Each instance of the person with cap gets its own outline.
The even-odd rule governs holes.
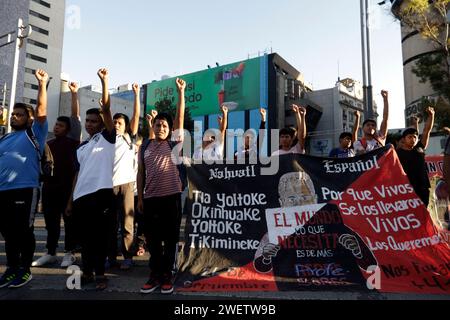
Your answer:
[[[431,131],[434,125],[435,112],[432,107],[429,107],[424,111],[429,115],[421,138],[419,142],[419,134],[417,128],[409,128],[405,129],[402,135],[400,146],[397,150],[397,153],[404,170],[408,177],[416,193],[427,207],[429,203],[430,187],[431,187],[428,176],[425,159],[425,151],[428,145]]]
[[[372,119],[366,119],[363,124],[363,138],[356,141],[354,145],[354,149],[357,155],[359,155],[367,153],[384,146],[386,142],[388,127],[389,109],[388,92],[384,90],[380,92],[383,98],[384,104],[383,120],[380,129],[378,133],[376,132],[377,128],[377,122]]]

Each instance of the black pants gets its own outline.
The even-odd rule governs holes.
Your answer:
[[[0,203],[2,207],[0,215],[0,231],[5,241],[6,254],[8,267],[13,269],[24,268],[26,271],[30,269],[35,250],[34,222],[39,193],[38,189],[29,188],[27,189],[20,189],[0,192]]]
[[[74,203],[74,217],[80,229],[81,236],[83,268],[84,273],[90,275],[95,271],[96,276],[103,276],[105,272],[105,264],[107,255],[108,239],[108,228],[111,223],[110,221],[112,214],[111,209],[112,205],[113,193],[112,189],[104,189],[77,199]]]
[[[160,276],[166,274],[170,274],[174,268],[175,260],[176,262],[177,246],[179,241],[181,218],[181,194],[176,194],[170,196],[145,199],[144,204],[144,225],[148,248],[151,256],[149,262],[151,271],[154,276]]]
[[[65,240],[65,252],[73,252],[77,245],[75,225],[72,217],[67,217],[64,213],[67,206],[68,200],[72,192],[71,188],[58,188],[44,185],[42,191],[42,201],[47,234],[47,250],[50,255],[55,255],[58,247],[58,243],[60,236],[61,217],[62,215],[64,220]]]

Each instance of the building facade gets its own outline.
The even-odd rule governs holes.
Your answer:
[[[33,33],[26,39],[20,53],[15,102],[27,103],[35,106],[38,92],[37,82],[34,75],[36,69],[45,69],[51,78],[48,89],[48,116],[50,127],[54,124],[58,116],[60,96],[60,89],[63,43],[65,19],[65,0],[1,0],[0,5],[0,36],[17,30],[18,18],[23,19],[24,26],[31,25]],[[0,87],[7,86],[6,102],[2,100],[4,95],[0,95],[0,104],[9,105],[9,93],[12,86],[12,78],[14,54],[14,43],[0,49]],[[7,42],[3,40],[0,44]]]
[[[99,102],[102,97],[102,88],[92,85],[87,86],[79,89],[78,96],[80,104],[80,111],[82,127],[82,139],[84,140],[89,137],[84,128],[86,113],[89,109],[100,108]],[[132,91],[120,91],[118,90],[110,92],[111,96],[111,106],[112,114],[121,113],[126,114],[131,120],[134,108],[134,95]],[[68,86],[68,81],[64,79],[61,82],[61,93],[59,113],[60,116],[70,116],[71,112],[71,93]],[[143,108],[141,108],[141,119],[143,116]],[[127,97],[121,97],[124,93]]]
[[[361,115],[360,127],[358,135],[362,137],[362,125],[365,120],[364,115],[364,100],[363,87],[361,83],[352,79],[347,78],[337,82],[335,87],[326,89],[308,92],[306,96],[308,99],[321,106],[323,110],[323,115],[316,129],[309,132],[309,154],[316,156],[328,156],[331,150],[339,146],[339,137],[342,132],[352,132],[354,128],[355,116],[355,111],[359,111]],[[374,101],[374,112],[377,120],[378,116],[377,107]]]
[[[416,30],[414,30],[402,24],[401,28],[402,38],[403,63],[404,67],[405,101],[406,105],[405,110],[405,116],[406,126],[409,125],[411,117],[419,115],[420,119],[424,111],[421,108],[422,98],[427,97],[432,100],[438,96],[429,83],[421,83],[419,78],[412,71],[414,68],[418,59],[426,55],[431,54],[436,52],[436,48],[431,41],[425,38]],[[392,11],[394,15],[398,15],[398,13],[401,9],[409,0],[392,0]]]

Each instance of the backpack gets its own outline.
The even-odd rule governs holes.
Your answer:
[[[182,163],[178,165],[177,164],[177,168],[179,173],[180,180],[182,184],[182,191],[184,191],[188,185],[187,174],[186,166]],[[140,158],[143,164],[144,172],[144,182],[146,177],[145,158],[145,152],[150,144],[150,143],[155,140],[145,139],[142,144],[141,146],[140,153]],[[169,144],[171,150],[172,150],[177,146],[179,142],[173,141],[167,141]]]
[[[31,128],[27,128],[26,133],[29,139],[33,145],[37,153],[40,164],[40,182],[49,178],[53,177],[54,173],[54,159],[52,154],[50,148],[47,143],[45,143],[44,152],[45,153],[41,154],[39,144]]]

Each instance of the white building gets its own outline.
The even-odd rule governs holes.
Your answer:
[[[362,126],[364,119],[363,87],[361,83],[352,79],[347,78],[337,82],[335,87],[306,93],[305,97],[323,108],[323,113],[322,117],[315,131],[307,133],[310,141],[309,154],[317,156],[328,156],[331,150],[339,146],[339,137],[342,132],[352,132],[354,128],[355,115],[355,111],[360,111],[361,115],[361,121],[359,135],[362,136]],[[378,118],[376,103],[374,101],[375,114]]]
[[[86,116],[86,111],[90,109],[100,108],[99,101],[102,96],[102,88],[99,86],[90,85],[79,89],[78,96],[80,104],[80,111],[82,127],[83,140],[89,137],[84,129],[84,125]],[[113,94],[111,96],[111,104],[112,114],[121,113],[125,114],[131,119],[134,107],[134,99],[126,99],[118,97]],[[60,116],[70,116],[71,112],[71,93],[68,87],[68,81],[64,79],[61,82],[61,95],[59,113]],[[143,113],[143,105],[141,102],[141,116]],[[117,91],[122,93],[125,91],[119,90]],[[133,95],[131,91],[128,96]]]
[[[27,103],[35,106],[38,92],[37,82],[34,75],[35,69],[43,69],[47,71],[51,79],[48,89],[48,114],[50,131],[58,115],[60,95],[60,76],[61,72],[65,16],[65,0],[0,0],[0,35],[6,34],[17,29],[18,18],[23,19],[25,25],[31,25],[33,30],[32,34],[25,42],[20,54],[16,96],[15,101]],[[0,48],[0,85],[2,86],[6,83],[8,92],[11,87],[14,55],[14,44]],[[8,105],[9,98],[7,94],[5,105]],[[0,95],[0,104],[3,103],[3,96]],[[3,40],[0,44],[7,42]]]

